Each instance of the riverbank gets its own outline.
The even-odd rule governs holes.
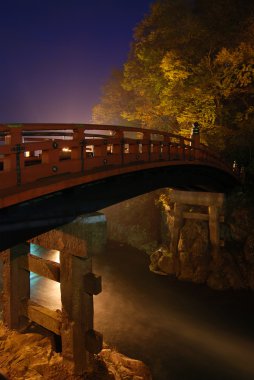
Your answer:
[[[83,376],[75,376],[71,367],[64,362],[62,356],[54,351],[52,345],[53,344],[52,337],[47,331],[32,324],[27,330],[27,332],[22,334],[16,331],[11,331],[6,328],[0,320],[0,377],[3,376],[9,380],[40,380],[44,379],[51,380],[131,380],[152,380],[149,369],[141,362],[137,360],[128,358],[120,353],[105,346],[99,355],[94,356],[93,370]]]

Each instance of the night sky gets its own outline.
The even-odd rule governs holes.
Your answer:
[[[148,11],[152,0],[4,0],[0,2],[0,44],[1,48],[0,65],[0,123],[29,122],[75,122],[87,123],[91,122],[91,109],[99,100],[102,86],[109,77],[112,70],[120,67],[126,60],[132,38],[134,28]]]

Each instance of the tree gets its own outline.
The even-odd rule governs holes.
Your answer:
[[[100,102],[93,107],[92,116],[92,122],[99,124],[105,124],[126,125],[127,121],[122,116],[123,110],[130,106],[132,100],[130,92],[126,92],[121,85],[121,83],[123,76],[122,72],[119,70],[114,70],[112,73],[110,78],[103,88],[103,95]]]
[[[129,122],[152,128],[157,128],[189,134],[190,124],[194,121],[199,121],[202,126],[202,135],[204,140],[220,150],[228,149],[225,155],[232,156],[236,154],[236,145],[241,141],[249,146],[249,157],[251,157],[253,149],[250,138],[254,141],[253,97],[254,85],[253,81],[254,37],[254,5],[252,0],[217,0],[213,3],[209,0],[157,0],[152,6],[150,12],[137,27],[134,32],[134,38],[129,56],[117,81],[118,91],[116,97],[112,91],[112,84],[108,83],[110,90],[105,92],[101,103],[104,107],[110,104],[112,110],[121,117],[122,123]]]

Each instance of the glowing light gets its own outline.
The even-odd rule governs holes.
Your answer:
[[[30,157],[30,151],[25,151],[24,154],[25,157]]]
[[[67,147],[65,147],[61,149],[63,150],[61,151],[66,152],[71,152],[71,149]]]

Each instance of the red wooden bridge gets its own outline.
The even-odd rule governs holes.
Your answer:
[[[43,259],[30,253],[30,247],[24,241],[58,226],[69,222],[82,213],[94,211],[128,198],[162,187],[181,188],[187,190],[227,191],[241,182],[235,173],[212,152],[199,142],[199,133],[195,134],[193,140],[164,132],[133,128],[91,125],[63,125],[23,124],[21,125],[0,125],[0,251],[7,249],[3,255],[4,304],[3,309],[4,320],[11,329],[20,327],[24,317],[44,327],[60,336],[63,358],[73,363],[75,373],[82,376],[92,363],[92,354],[96,354],[102,349],[102,336],[93,329],[93,296],[101,291],[101,278],[92,273],[92,261],[86,249],[86,244],[71,228],[55,238],[53,248],[60,250],[60,264]],[[30,271],[60,283],[61,295],[61,311],[50,310],[34,302],[30,297]],[[210,238],[212,246],[218,246],[218,213],[215,205],[209,209]],[[172,237],[171,252],[175,252],[178,233],[177,221]],[[180,219],[181,204],[175,211]]]
[[[0,125],[0,209],[47,194],[82,184],[91,182],[105,178],[131,172],[153,168],[169,166],[194,166],[201,165],[207,167],[211,167],[231,176],[234,181],[238,180],[230,167],[224,163],[212,152],[205,146],[199,143],[199,136],[194,140],[156,130],[149,130],[127,127],[92,125],[56,124],[22,124],[18,125]]]
[[[186,190],[227,192],[240,183],[239,177],[216,155],[199,141],[199,134],[190,139],[160,131],[135,128],[86,124],[82,125],[72,124],[20,124],[16,125],[0,125],[0,248],[8,247],[10,243],[18,242],[44,231],[69,222],[82,213],[92,212],[137,195],[160,188],[168,187]]]

